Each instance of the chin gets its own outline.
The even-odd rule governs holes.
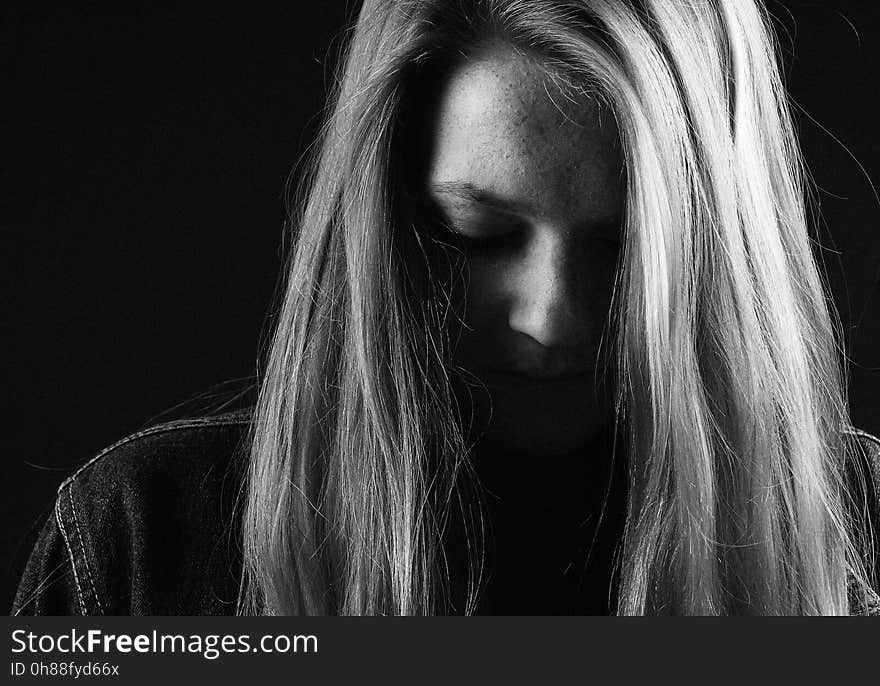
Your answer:
[[[472,386],[465,390],[461,385],[457,389],[462,409],[468,408],[473,421],[468,432],[475,441],[477,449],[481,447],[505,452],[512,455],[547,456],[570,454],[586,448],[610,423],[610,402],[590,383],[579,382],[568,387],[555,385],[524,387],[500,387],[488,385],[481,388]]]

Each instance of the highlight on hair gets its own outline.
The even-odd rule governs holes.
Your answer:
[[[292,225],[295,241],[254,420],[243,520],[244,581],[239,612],[278,614],[424,614],[473,611],[479,587],[482,526],[466,438],[455,408],[445,324],[450,306],[430,238],[408,210],[407,148],[411,143],[415,94],[435,86],[429,80],[494,41],[535,58],[560,85],[603,99],[615,114],[627,167],[626,221],[610,322],[615,342],[617,419],[627,436],[628,500],[615,603],[619,614],[847,614],[849,588],[868,592],[867,547],[852,484],[863,478],[850,456],[845,381],[832,311],[811,249],[805,198],[806,178],[778,71],[769,17],[756,0],[366,0],[351,38],[329,115]],[[470,543],[468,602],[455,606],[446,594],[450,571],[442,543],[457,520]]]

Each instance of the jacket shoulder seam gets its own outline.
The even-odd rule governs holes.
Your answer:
[[[54,512],[55,519],[65,547],[72,573],[80,611],[83,616],[90,615],[90,608],[103,615],[107,612],[100,598],[90,562],[81,524],[74,501],[73,487],[78,477],[88,468],[117,449],[141,438],[192,429],[235,426],[249,423],[249,417],[244,413],[232,413],[213,417],[204,417],[180,420],[155,425],[122,438],[105,448],[78,468],[58,486]]]
[[[74,503],[72,488],[67,490],[68,501],[73,519],[74,529],[76,533],[82,556],[82,563],[96,604],[101,614],[104,614],[104,608],[100,600],[88,556],[78,517]]]
[[[876,448],[880,449],[880,438],[860,429],[853,427],[851,427],[846,430],[846,432],[858,437],[865,439],[874,444]]]
[[[74,578],[74,582],[82,616],[87,616],[87,610],[86,608],[76,562],[69,536],[66,529],[61,511],[61,495],[59,494],[55,504],[55,516],[62,538],[64,541]]]
[[[234,426],[249,423],[249,419],[243,416],[233,415],[226,415],[218,417],[209,417],[180,420],[156,425],[129,435],[119,440],[105,448],[78,468],[66,479],[61,484],[57,490],[57,495],[61,496],[63,491],[68,488],[74,483],[81,473],[115,450],[138,439],[155,435],[196,428]]]

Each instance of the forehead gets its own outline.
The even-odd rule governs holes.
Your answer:
[[[446,183],[467,183],[530,205],[540,214],[581,213],[615,215],[620,211],[622,166],[616,126],[611,112],[596,99],[583,95],[574,98],[560,90],[534,60],[502,45],[488,50],[459,66],[443,84],[435,120],[428,169],[428,181],[431,188]]]

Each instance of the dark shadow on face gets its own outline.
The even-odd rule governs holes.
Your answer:
[[[446,75],[432,105],[432,122],[424,131],[423,196],[433,215],[436,240],[452,246],[441,268],[441,278],[452,284],[456,315],[448,320],[454,362],[473,383],[459,384],[457,391],[467,411],[472,412],[471,432],[482,444],[512,454],[547,456],[573,453],[588,443],[610,422],[610,384],[605,383],[599,348],[611,346],[606,328],[621,237],[624,198],[623,163],[613,114],[597,100],[581,95],[575,100],[558,89],[535,61],[499,44],[459,64]]]

